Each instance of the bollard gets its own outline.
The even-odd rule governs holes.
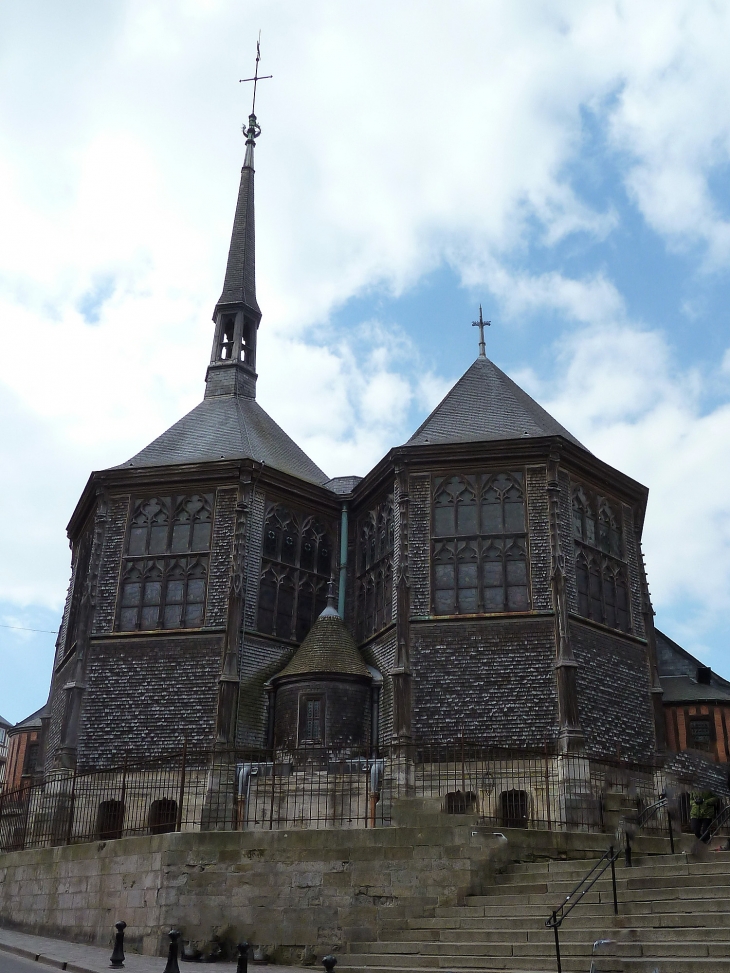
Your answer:
[[[119,921],[114,925],[117,931],[115,935],[114,946],[113,952],[110,958],[110,967],[113,969],[120,969],[124,968],[124,962],[125,958],[124,951],[124,931],[127,924],[123,921]]]
[[[247,973],[248,954],[249,944],[246,940],[238,944],[238,958],[237,962],[236,973]]]
[[[331,954],[323,957],[322,963],[325,968],[326,973],[333,973],[334,968],[337,963],[337,960],[335,956]]]
[[[176,930],[171,930],[169,934],[170,942],[167,964],[163,973],[180,973],[178,962],[178,941],[180,937],[180,932]]]

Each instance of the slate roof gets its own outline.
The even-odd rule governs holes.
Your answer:
[[[282,678],[291,676],[315,674],[336,674],[358,676],[372,678],[371,674],[358,650],[353,638],[338,613],[333,608],[326,608],[319,617],[293,657],[285,668],[274,677],[277,681]]]
[[[327,481],[324,485],[327,489],[338,495],[348,495],[363,478],[359,476],[343,476],[333,478]]]
[[[7,729],[11,727],[12,725],[9,721],[5,720],[0,714],[0,728]]]
[[[417,445],[462,442],[494,441],[559,435],[577,445],[583,445],[490,360],[480,356],[457,382],[405,445]]]
[[[248,144],[245,161],[242,171],[223,288],[217,305],[242,303],[260,314],[255,288],[255,240],[253,144]]]
[[[255,399],[246,396],[228,395],[209,396],[145,448],[117,468],[136,468],[221,460],[250,459],[280,471],[320,485],[328,480],[327,476],[258,404]]]
[[[13,729],[26,728],[41,728],[41,718],[45,716],[48,705],[48,702],[41,708],[13,726]]]
[[[663,691],[663,703],[730,701],[730,691],[711,685],[700,683],[687,676],[677,675],[679,676],[660,676],[660,681]]]

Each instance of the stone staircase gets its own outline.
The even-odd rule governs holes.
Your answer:
[[[610,868],[568,917],[560,930],[562,969],[566,972],[591,970],[593,943],[598,940],[610,940],[593,955],[594,973],[730,973],[730,852],[708,852],[700,857],[686,854],[634,856],[634,868],[625,868],[621,859],[616,863],[619,916],[614,918]],[[545,927],[545,919],[573,889],[593,863],[584,859],[514,864],[496,878],[486,894],[467,896],[463,905],[453,907],[435,906],[389,916],[383,908],[379,942],[349,943],[349,952],[341,955],[336,973],[427,973],[431,971],[520,971],[524,973],[553,973],[557,969],[553,931]]]

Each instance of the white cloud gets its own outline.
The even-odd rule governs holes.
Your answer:
[[[581,191],[573,172],[585,149],[584,112],[591,113],[617,153],[616,167],[643,218],[674,247],[706,246],[712,267],[728,265],[728,226],[710,179],[730,160],[729,122],[718,106],[728,103],[728,8],[700,0],[578,3],[460,2],[450,6],[418,0],[361,4],[272,2],[122,0],[35,17],[32,5],[3,8],[0,111],[0,325],[0,385],[6,414],[1,448],[7,487],[17,499],[13,523],[4,527],[0,591],[11,599],[59,604],[68,576],[67,552],[59,537],[89,470],[122,461],[199,400],[211,336],[209,317],[220,288],[243,145],[237,125],[247,112],[249,94],[236,80],[249,74],[251,41],[262,27],[265,72],[275,76],[261,85],[257,188],[259,293],[264,313],[259,357],[261,402],[329,473],[363,472],[406,434],[408,409],[432,407],[448,387],[443,375],[429,374],[391,327],[346,336],[327,329],[328,316],[340,303],[380,285],[397,294],[445,260],[470,284],[484,280],[512,317],[546,310],[588,327],[564,364],[567,424],[590,445],[651,482],[658,508],[670,512],[691,457],[708,464],[710,437],[726,434],[723,409],[703,416],[694,373],[676,369],[660,337],[627,328],[606,332],[608,321],[625,322],[624,298],[606,271],[577,276],[562,268],[534,270],[529,254],[570,238],[587,247],[610,237],[619,219],[610,205]],[[687,544],[724,564],[723,502],[714,499],[695,514],[679,512],[693,528]],[[662,605],[677,594],[678,586],[663,556],[651,576]],[[91,325],[80,311],[106,289],[108,294]],[[722,492],[720,473],[712,472],[712,490]]]

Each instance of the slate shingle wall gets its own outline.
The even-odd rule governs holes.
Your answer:
[[[113,632],[120,570],[130,502],[129,494],[110,498],[108,507],[107,520],[97,586],[96,606],[92,631],[94,635]]]
[[[550,584],[550,561],[551,555],[549,529],[546,467],[527,467],[526,474],[526,492],[528,519],[528,529],[532,602],[532,607],[539,610],[552,610],[552,598]]]
[[[180,749],[186,731],[190,750],[208,749],[213,743],[222,642],[221,635],[187,636],[105,639],[91,643],[78,754],[79,767],[118,765],[125,754],[131,759],[144,759]]]
[[[411,590],[411,612],[413,616],[427,616],[431,615],[430,600],[430,521],[431,499],[431,479],[429,474],[414,474],[409,477],[409,567]]]
[[[379,738],[382,743],[387,743],[391,741],[393,730],[393,683],[390,675],[395,667],[396,660],[397,640],[395,627],[391,629],[368,644],[362,653],[367,663],[374,666],[383,675],[383,686],[380,699]]]
[[[215,510],[206,598],[206,608],[205,625],[209,627],[214,626],[226,625],[230,585],[233,545],[235,529],[235,509],[238,495],[237,488],[227,487],[216,490]]]
[[[577,611],[578,605],[576,580],[575,545],[572,532],[572,491],[574,484],[567,473],[561,470],[559,476],[560,544],[565,563],[565,585],[567,606],[570,611]]]
[[[237,732],[237,746],[263,747],[266,742],[267,701],[264,686],[265,682],[284,668],[295,652],[295,648],[289,645],[261,638],[247,631],[241,655],[240,670],[240,687]]]
[[[655,743],[648,663],[645,646],[571,620],[570,627],[572,646],[577,663],[577,686],[579,715],[589,753],[598,756],[616,756],[618,747],[623,757],[638,759],[651,758]]]
[[[251,502],[249,517],[245,570],[246,576],[246,600],[245,621],[247,629],[255,629],[257,612],[262,550],[265,503],[265,496],[263,491],[255,490]]]
[[[553,622],[551,618],[508,621],[471,621],[412,625],[411,633],[413,682],[413,734],[416,738],[447,741],[456,739],[462,732],[472,740],[486,744],[516,747],[539,747],[557,735],[557,709],[554,670],[554,645]]]
[[[325,697],[325,720],[326,728],[325,745],[330,746],[354,746],[362,749],[369,745],[371,692],[369,687],[361,683],[335,683],[325,680],[310,679],[300,684],[283,686],[277,691],[276,706],[276,734],[277,746],[296,747],[299,739],[300,696],[317,694]]]
[[[631,599],[632,627],[633,633],[640,637],[645,637],[645,628],[642,607],[642,596],[639,559],[641,555],[637,548],[636,535],[634,527],[633,510],[627,505],[623,505],[622,510],[623,518],[623,543],[628,564],[630,595]]]

